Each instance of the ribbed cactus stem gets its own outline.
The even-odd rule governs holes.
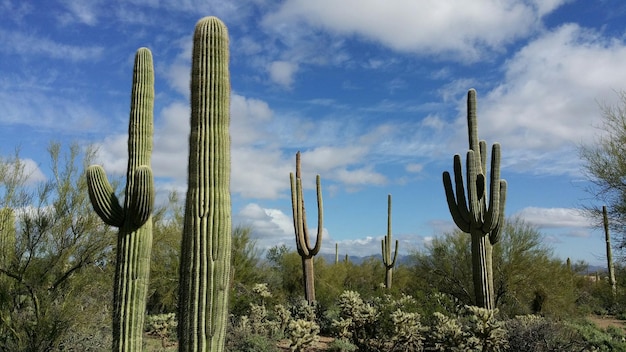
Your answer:
[[[178,327],[179,351],[223,351],[228,323],[228,300],[231,253],[230,145],[230,89],[229,66],[229,43],[228,30],[222,21],[215,17],[205,17],[196,24],[193,40],[191,82],[191,128],[189,142],[188,183],[181,254],[179,296]]]
[[[607,258],[607,262],[609,281],[612,290],[612,294],[615,296],[617,292],[615,273],[612,256],[612,252],[610,236],[608,216],[607,211],[607,207],[603,205],[602,209],[603,215],[603,221],[605,236],[606,254]]]
[[[322,242],[323,220],[323,208],[320,176],[316,175],[316,185],[318,214],[317,233],[315,245],[311,245],[306,219],[301,178],[301,171],[300,152],[296,153],[296,174],[290,173],[290,178],[292,201],[292,207],[297,250],[302,259],[303,279],[305,298],[310,305],[315,301],[314,268],[313,258],[319,251]]]
[[[381,240],[382,253],[383,263],[385,267],[385,287],[390,290],[392,285],[393,269],[395,267],[398,251],[398,240],[396,240],[395,245],[395,250],[393,256],[391,251],[392,243],[392,229],[391,212],[392,200],[391,195],[388,195],[388,202],[387,233],[383,240]]]
[[[463,179],[462,163],[460,155],[455,155],[453,160],[454,178],[454,186],[449,172],[443,172],[443,180],[448,206],[453,219],[460,230],[471,235],[473,276],[476,304],[482,308],[495,309],[493,281],[492,246],[499,241],[501,232],[504,226],[504,215],[507,185],[506,181],[500,179],[500,163],[501,155],[500,146],[497,142],[492,146],[489,191],[487,195],[486,167],[487,153],[486,141],[479,141],[476,107],[476,91],[472,89],[468,92],[467,103],[467,113],[469,148],[466,158],[466,180]]]
[[[124,206],[120,205],[102,167],[97,165],[90,166],[86,172],[89,195],[95,211],[106,224],[119,228],[117,243],[117,257],[114,287],[113,337],[113,351],[142,351],[142,338],[149,277],[152,240],[152,222],[151,217],[154,201],[154,183],[151,168],[151,159],[153,130],[154,72],[151,51],[146,48],[140,48],[136,53],[134,65],[128,140],[128,163]]]
[[[0,267],[5,269],[10,266],[15,257],[16,234],[14,213],[12,208],[6,207],[0,209]]]

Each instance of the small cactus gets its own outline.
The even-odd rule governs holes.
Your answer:
[[[391,195],[388,195],[388,213],[387,230],[387,234],[383,240],[381,240],[382,253],[383,263],[386,269],[385,274],[385,286],[387,289],[391,289],[392,283],[393,268],[395,267],[398,251],[398,240],[396,240],[395,245],[395,250],[392,259],[391,252],[392,235],[391,232]]]
[[[106,176],[104,169],[98,165],[89,166],[86,173],[89,194],[94,210],[106,224],[119,228],[117,244],[117,256],[114,289],[113,335],[113,351],[141,351],[144,320],[150,269],[150,262],[152,242],[152,213],[154,201],[154,190],[151,161],[153,125],[154,85],[154,73],[152,55],[149,49],[140,47],[135,57],[129,128],[128,149],[128,162],[124,206],[120,204]]]
[[[290,173],[293,218],[296,240],[297,250],[302,260],[304,289],[306,301],[311,305],[315,300],[314,273],[313,257],[319,252],[322,242],[323,220],[323,212],[320,175],[316,177],[317,202],[318,208],[318,218],[316,242],[314,246],[311,246],[308,228],[306,222],[306,215],[305,211],[301,178],[300,152],[296,153],[296,169],[295,178],[293,173]]]
[[[0,267],[5,269],[13,262],[15,255],[16,234],[15,225],[15,218],[13,209],[7,207],[0,209]]]
[[[610,238],[609,225],[607,211],[607,207],[603,205],[602,209],[603,215],[603,221],[605,236],[606,251],[607,259],[608,275],[609,283],[611,287],[613,296],[615,296],[617,291],[615,273],[612,256],[612,251]]]

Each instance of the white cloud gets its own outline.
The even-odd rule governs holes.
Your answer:
[[[294,63],[290,62],[282,61],[274,61],[269,64],[268,68],[268,72],[272,81],[277,84],[285,88],[290,89],[294,81],[294,76],[298,70],[298,65]]]
[[[422,164],[414,163],[410,163],[405,166],[405,170],[408,172],[413,173],[419,173],[423,171],[424,167],[424,165]]]
[[[20,159],[20,161],[24,168],[23,170],[26,177],[25,183],[30,185],[45,181],[47,178],[39,167],[36,161],[28,158]]]
[[[103,119],[97,110],[77,99],[72,100],[63,95],[59,95],[37,87],[30,87],[28,83],[25,87],[0,87],[0,122],[9,125],[26,125],[38,130],[59,131],[73,133],[93,133],[103,129]]]
[[[293,237],[293,223],[290,215],[288,216],[278,209],[264,208],[255,203],[249,203],[242,208],[237,214],[237,218],[241,223],[250,225],[254,230],[257,235],[263,237],[264,239],[289,238]]]
[[[93,0],[87,1],[82,1],[66,0],[61,2],[66,6],[68,11],[59,16],[60,21],[64,24],[68,24],[76,21],[91,26],[96,25],[98,21],[97,18],[97,13],[103,10],[98,8],[100,1]]]
[[[574,228],[579,230],[592,228],[589,219],[585,217],[579,209],[571,208],[549,208],[527,207],[515,214],[531,224],[536,226],[541,229],[558,228]]]
[[[525,46],[504,64],[505,81],[486,93],[478,89],[479,136],[490,144],[501,141],[503,166],[526,172],[557,174],[567,173],[578,174],[580,169],[576,146],[592,139],[597,130],[592,127],[599,124],[601,116],[598,101],[612,103],[617,101],[615,90],[624,89],[626,80],[626,44],[621,40],[602,37],[599,33],[570,24],[545,33]],[[466,111],[464,102],[459,104],[460,115],[455,128],[458,134],[451,140],[466,140]]]
[[[0,50],[21,55],[34,56],[43,56],[58,60],[79,61],[91,60],[100,58],[104,52],[104,48],[99,46],[80,46],[67,44],[58,42],[48,39],[43,36],[36,36],[19,32],[12,31],[0,30],[0,40],[3,44]]]
[[[478,0],[460,10],[456,3],[452,1],[429,0],[419,2],[408,0],[385,2],[373,0],[349,0],[338,3],[331,0],[308,1],[304,0],[292,0],[284,2],[276,12],[266,16],[264,23],[266,27],[272,27],[285,36],[292,36],[299,32],[304,32],[300,27],[307,25],[313,28],[347,36],[355,36],[378,42],[395,50],[409,52],[436,54],[453,53],[460,59],[478,59],[484,50],[501,50],[503,46],[516,39],[530,35],[537,26],[543,16],[567,1],[554,0],[548,3],[520,1]]]

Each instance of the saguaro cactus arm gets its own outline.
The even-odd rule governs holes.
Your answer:
[[[86,176],[88,187],[88,191],[92,205],[95,211],[106,224],[115,227],[122,227],[125,219],[124,209],[120,206],[119,201],[115,193],[106,176],[104,169],[98,165],[93,165],[87,168]]]
[[[292,208],[297,249],[300,255],[308,257],[317,255],[321,246],[323,231],[323,202],[321,188],[321,180],[320,175],[316,175],[316,188],[318,216],[316,240],[314,247],[311,245],[309,233],[306,221],[306,214],[304,205],[302,181],[301,180],[301,160],[300,152],[296,152],[296,174],[290,173],[290,177],[292,201]]]
[[[392,258],[391,253],[392,240],[392,236],[391,209],[391,195],[388,195],[388,212],[387,231],[387,235],[381,240],[382,254],[383,258],[383,262],[386,268],[393,268],[396,262],[398,251],[398,246],[399,242],[397,239],[395,242],[395,250]]]
[[[505,210],[507,190],[507,184],[506,180],[500,180],[499,189],[499,207],[498,218],[497,223],[494,228],[489,234],[489,239],[491,244],[493,245],[499,242],[501,235],[501,233],[504,227],[505,219]]]
[[[152,171],[149,166],[142,165],[136,169],[134,177],[133,189],[131,193],[131,198],[129,212],[133,214],[133,222],[135,226],[139,227],[143,225],[150,217],[153,209],[155,196],[154,191],[154,181]]]

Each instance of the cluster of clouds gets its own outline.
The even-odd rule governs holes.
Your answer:
[[[452,2],[432,0],[418,2],[407,0],[388,2],[368,0],[329,1],[288,0],[278,3],[261,0],[234,2],[210,1],[134,0],[81,2],[63,1],[53,12],[61,26],[107,26],[110,15],[130,25],[162,25],[148,15],[158,11],[170,11],[175,15],[217,13],[238,34],[232,38],[231,52],[241,65],[260,72],[253,79],[263,82],[268,90],[290,92],[296,89],[303,72],[321,67],[358,68],[365,70],[393,69],[411,60],[429,60],[441,63],[443,68],[432,75],[442,83],[435,104],[453,104],[454,117],[435,112],[413,122],[362,124],[362,120],[322,118],[315,121],[304,112],[276,108],[268,101],[234,90],[231,101],[232,125],[232,191],[243,199],[250,199],[237,216],[252,223],[259,234],[292,239],[290,217],[278,209],[264,208],[261,201],[285,198],[296,149],[304,148],[306,187],[313,188],[314,174],[323,174],[332,193],[338,186],[350,190],[401,182],[399,177],[381,171],[380,164],[413,156],[403,167],[408,174],[420,174],[438,155],[450,155],[464,146],[465,122],[464,92],[471,86],[478,88],[481,136],[490,142],[506,141],[504,168],[518,173],[579,175],[580,166],[575,146],[592,141],[600,121],[598,103],[614,104],[626,78],[626,44],[621,36],[606,35],[601,28],[587,28],[573,22],[547,28],[545,18],[567,4],[568,0],[476,0],[461,10]],[[165,23],[163,30],[173,34],[154,41],[171,43],[169,60],[156,66],[173,93],[158,110],[153,161],[154,173],[163,179],[162,190],[182,189],[186,173],[187,137],[189,55],[191,51],[190,35]],[[40,79],[10,76],[0,80],[0,118],[3,124],[17,124],[77,134],[80,130],[101,131],[106,120],[100,111],[51,88],[61,75],[53,70],[36,72]],[[104,59],[103,46],[64,43],[23,31],[0,27],[1,53],[79,63]],[[126,133],[122,127],[100,139],[100,160],[110,172],[122,174],[126,167]],[[571,209],[526,208],[521,212],[531,222],[542,226],[587,227]],[[486,83],[480,73],[466,73],[454,78],[447,67],[458,65],[471,68],[481,61],[492,65],[494,73]],[[410,103],[378,101],[367,107],[346,107],[364,112],[368,109],[405,109]],[[354,47],[368,44],[392,52],[389,56],[376,55],[360,58]],[[12,21],[18,22],[33,10],[14,1],[4,1],[0,8],[22,14]],[[345,110],[339,101],[311,102]],[[393,89],[407,89],[402,79],[391,82]],[[361,245],[378,245],[379,238],[371,237]],[[457,134],[445,133],[452,128]]]

